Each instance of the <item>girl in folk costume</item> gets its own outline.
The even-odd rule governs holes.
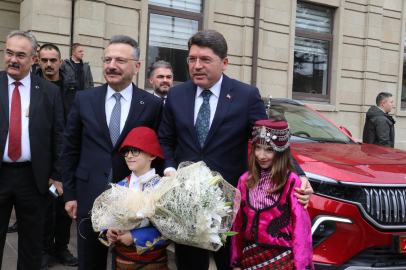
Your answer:
[[[231,265],[235,270],[244,269],[287,269],[310,270],[314,269],[312,258],[312,246],[311,223],[308,213],[293,194],[295,187],[300,187],[301,181],[294,171],[289,144],[290,138],[290,127],[285,121],[271,120],[262,120],[255,123],[252,140],[253,144],[250,160],[250,171],[241,176],[237,187],[241,192],[241,206],[232,229],[239,233],[231,238]]]
[[[154,270],[164,270],[168,269],[168,262],[166,249],[170,241],[161,234],[154,226],[150,225],[148,219],[144,218],[140,227],[129,231],[122,231],[111,229],[102,232],[100,236],[100,241],[106,244],[106,237],[109,244],[115,244],[115,248],[116,258],[113,258],[113,269],[121,270],[134,269],[141,270],[145,269]],[[146,127],[136,127],[127,136],[120,149],[120,153],[124,156],[128,166],[133,173],[117,184],[129,188],[136,192],[155,185],[160,181],[161,177],[155,173],[155,169],[151,167],[151,162],[158,157],[164,159],[164,156],[155,132],[151,129]],[[141,253],[136,251],[142,251],[142,255]]]

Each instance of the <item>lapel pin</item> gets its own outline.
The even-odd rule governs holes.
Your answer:
[[[140,101],[140,104],[144,105],[144,101]]]
[[[231,97],[228,93],[227,95],[227,98],[230,99],[231,99]]]
[[[39,89],[39,87],[37,86],[34,88]]]

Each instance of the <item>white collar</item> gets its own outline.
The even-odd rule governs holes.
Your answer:
[[[130,180],[129,188],[137,192],[141,190],[140,187],[141,183],[153,177],[156,173],[155,169],[153,167],[150,171],[145,174],[138,177],[132,172]]]
[[[29,71],[28,75],[18,82],[21,82],[24,87],[27,87],[29,83],[31,78],[30,77],[30,73]],[[12,78],[7,74],[8,80],[8,85],[13,84],[16,80]]]
[[[130,101],[132,97],[133,88],[131,83],[129,86],[120,92],[119,93],[121,94],[125,101]],[[108,85],[106,97],[106,102],[109,99],[114,95],[112,94],[118,93],[115,91]]]
[[[223,75],[222,75],[219,81],[209,89],[212,93],[212,95],[216,96],[218,99],[220,94],[222,81],[223,79]],[[198,86],[197,85],[197,90],[196,97],[199,97],[204,90],[204,89]]]

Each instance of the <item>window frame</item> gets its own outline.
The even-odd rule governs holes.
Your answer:
[[[329,102],[330,100],[331,91],[332,71],[333,50],[334,34],[333,36],[334,30],[334,21],[335,9],[330,6],[316,4],[304,2],[297,2],[297,4],[309,5],[316,6],[320,6],[328,8],[332,10],[331,21],[331,32],[330,34],[314,32],[306,30],[300,29],[296,29],[296,20],[295,23],[295,36],[301,37],[321,40],[329,42],[328,65],[327,88],[327,95],[319,94],[313,94],[309,93],[295,92],[293,86],[293,78],[292,81],[292,99],[302,100],[322,102]],[[295,49],[292,50],[295,51]]]
[[[402,98],[403,90],[403,75],[405,71],[405,66],[406,66],[405,64],[406,60],[405,62],[406,46],[406,40],[405,40],[403,56],[402,72],[402,76],[401,91],[401,98]],[[402,101],[402,99],[401,100],[401,110],[406,110],[406,101]]]
[[[149,80],[149,69],[150,67],[148,62],[149,48],[149,44],[150,22],[150,17],[151,13],[160,15],[169,16],[180,18],[193,20],[198,21],[198,31],[203,30],[203,14],[205,1],[202,0],[202,13],[196,13],[188,11],[165,7],[149,4],[148,7],[148,16],[147,35],[146,58],[145,71],[146,77],[145,82],[144,89],[149,90],[153,90],[152,85]],[[179,85],[185,82],[173,81],[173,86]],[[186,62],[186,58],[184,61]]]

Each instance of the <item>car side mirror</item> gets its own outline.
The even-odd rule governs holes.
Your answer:
[[[347,135],[351,137],[352,137],[352,135],[350,131],[344,127],[340,127],[341,130]]]

